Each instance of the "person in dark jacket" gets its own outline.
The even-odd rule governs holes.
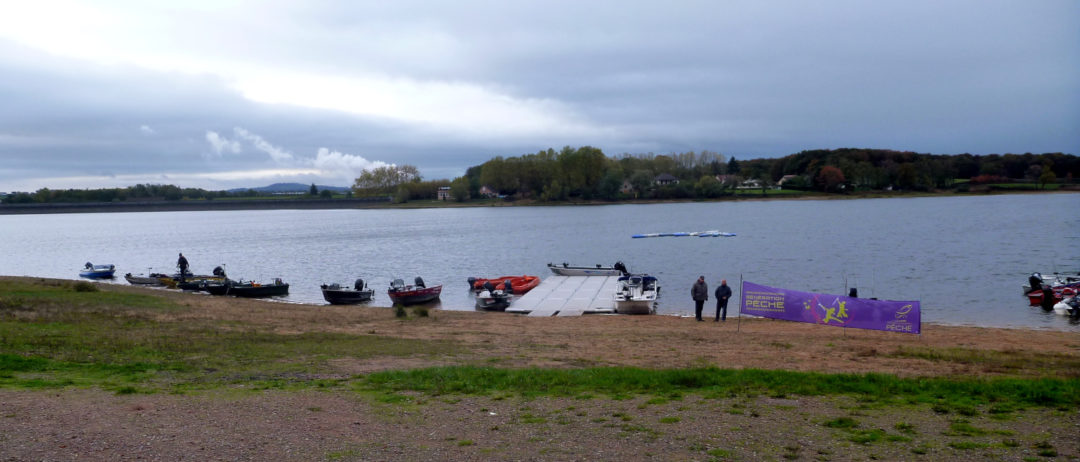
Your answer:
[[[181,280],[182,282],[188,273],[189,264],[186,258],[180,252],[177,264],[179,271]]]
[[[720,286],[718,286],[715,292],[716,300],[716,318],[713,322],[726,321],[726,314],[728,301],[732,294],[730,287],[726,283],[726,279],[722,279]]]
[[[702,312],[704,303],[707,299],[708,291],[704,276],[700,276],[699,278],[692,287],[691,292],[692,297],[695,302],[695,312],[697,321],[702,321]]]

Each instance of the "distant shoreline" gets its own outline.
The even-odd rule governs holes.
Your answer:
[[[933,197],[970,197],[991,195],[1076,193],[1080,192],[1070,189],[1049,191],[999,191],[961,194],[947,193],[874,193],[851,195],[821,195],[813,194],[793,196],[731,196],[710,200],[686,200],[592,201],[538,202],[533,200],[470,202],[417,201],[395,204],[384,198],[322,199],[277,199],[146,201],[63,203],[0,204],[0,215],[80,213],[207,211],[266,210],[391,209],[467,207],[565,206],[669,203],[792,200],[834,200]]]

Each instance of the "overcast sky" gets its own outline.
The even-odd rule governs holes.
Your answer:
[[[363,169],[389,164],[415,164],[426,179],[451,178],[497,155],[514,156],[562,146],[596,145],[607,154],[711,150],[740,159],[781,156],[807,149],[850,147],[886,148],[938,154],[1052,152],[1080,153],[1080,0],[956,1],[631,1],[276,1],[188,0],[175,2],[0,0],[0,191],[31,191],[41,188],[120,187],[143,183],[222,189],[290,181],[345,186]]]

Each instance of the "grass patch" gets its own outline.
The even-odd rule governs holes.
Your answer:
[[[832,428],[847,429],[856,428],[858,425],[857,421],[848,417],[842,417],[835,419],[826,422],[822,424],[827,427]]]
[[[1004,373],[1035,370],[1044,371],[1049,375],[1059,375],[1064,374],[1068,377],[1080,377],[1080,357],[1056,353],[1044,353],[1015,351],[1009,350],[999,351],[956,348],[902,347],[886,356],[900,358],[915,358],[938,362],[946,362],[980,366],[986,371]]]
[[[321,388],[338,386],[343,377],[328,379],[321,377],[334,372],[330,359],[446,354],[460,349],[454,343],[331,333],[278,334],[235,323],[204,320],[158,321],[159,315],[189,309],[161,296],[108,291],[79,293],[72,288],[79,283],[55,282],[31,283],[0,280],[0,387],[11,388],[98,387],[120,393],[149,393],[168,388],[177,391],[211,388],[240,383],[255,389],[302,387]]]
[[[689,391],[744,394],[757,393],[810,396],[847,395],[869,398],[881,403],[927,403],[956,402],[974,406],[992,403],[1049,407],[1080,405],[1080,379],[1015,379],[903,378],[882,374],[830,374],[746,369],[732,370],[713,368],[654,370],[621,367],[574,369],[501,369],[467,366],[453,366],[401,371],[387,371],[370,374],[354,384],[359,388],[409,390],[435,394],[486,394],[496,392],[516,393],[526,396],[573,396],[588,392],[602,393],[622,397],[629,393],[654,396],[669,396],[674,391]]]

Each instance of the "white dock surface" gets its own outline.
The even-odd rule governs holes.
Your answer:
[[[576,316],[593,313],[614,313],[614,297],[618,276],[564,276],[552,275],[543,280],[538,286],[516,300],[504,311],[512,313],[526,313],[530,316]]]

